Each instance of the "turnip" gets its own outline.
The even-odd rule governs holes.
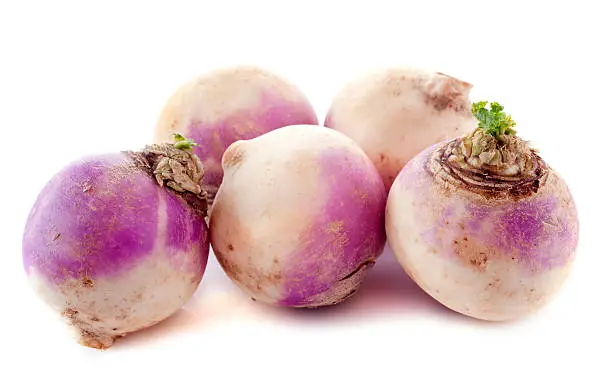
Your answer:
[[[464,134],[472,130],[476,126],[470,113],[468,95],[473,85],[441,73],[435,73],[413,68],[391,68],[365,74],[345,86],[336,96],[328,112],[324,125],[342,132],[356,141],[375,164],[388,190],[399,172],[410,159],[430,145]]]
[[[81,344],[95,348],[109,348],[117,338],[152,325],[170,316],[190,298],[200,283],[206,266],[209,249],[208,230],[204,219],[207,211],[206,194],[198,184],[203,174],[201,163],[192,151],[193,142],[176,134],[176,143],[150,145],[141,151],[89,156],[69,164],[49,181],[39,195],[29,215],[23,237],[23,263],[29,278],[38,294],[52,309],[61,314],[76,331]]]
[[[213,71],[198,77],[183,85],[170,97],[161,114],[156,127],[155,138],[157,142],[166,142],[173,132],[178,132],[193,139],[203,147],[195,151],[202,162],[206,172],[202,184],[208,194],[208,200],[212,203],[223,177],[221,161],[225,149],[234,141],[253,138],[274,129],[293,124],[318,124],[317,117],[311,105],[303,93],[294,85],[277,75],[256,67],[238,66]]]
[[[450,309],[478,319],[497,321],[516,319],[534,312],[545,305],[561,287],[570,271],[576,251],[579,227],[576,208],[570,192],[562,177],[546,163],[526,141],[515,135],[515,122],[503,112],[503,107],[494,101],[488,110],[486,102],[473,103],[473,112],[479,126],[466,136],[435,144],[415,157],[404,167],[391,188],[387,205],[386,228],[390,246],[406,272],[430,295]]]
[[[210,223],[212,248],[225,273],[245,292],[255,300],[284,307],[320,307],[339,303],[354,294],[382,251],[385,242],[384,217],[386,194],[383,183],[374,166],[357,144],[339,132],[318,126],[306,125],[296,125],[275,130],[248,141],[237,141],[228,148],[222,159],[224,178],[211,210]]]

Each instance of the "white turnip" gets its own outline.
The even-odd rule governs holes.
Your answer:
[[[149,146],[142,151],[90,156],[71,163],[52,178],[39,195],[29,215],[23,237],[23,262],[29,279],[44,302],[63,316],[76,331],[82,345],[97,348],[109,348],[117,338],[152,325],[170,316],[189,299],[200,283],[206,266],[209,249],[208,231],[205,221],[207,209],[206,195],[198,183],[203,173],[201,163],[191,150],[193,143],[177,135],[176,143]]]
[[[419,154],[404,167],[391,188],[387,204],[386,227],[389,243],[400,263],[417,284],[437,300],[452,310],[483,320],[499,321],[520,318],[544,306],[559,289],[570,272],[577,245],[579,227],[576,208],[565,182],[526,142],[514,134],[514,121],[502,111],[503,107],[493,102],[488,110],[484,101],[473,104],[473,112],[480,126],[466,136],[436,144]]]
[[[357,144],[339,132],[318,126],[294,125],[269,132],[252,140],[234,142],[223,155],[224,178],[211,210],[210,225],[213,251],[228,276],[247,294],[258,301],[286,307],[316,307],[337,304],[354,294],[382,251],[385,242],[384,213],[386,194],[383,183],[374,166]]]
[[[195,140],[201,147],[196,150],[207,174],[203,177],[202,185],[208,194],[208,198],[211,204],[224,176],[220,161],[225,150],[233,141],[250,139],[277,128],[293,124],[318,124],[317,116],[305,95],[294,85],[278,75],[256,67],[246,66],[239,66],[215,70],[200,76],[184,84],[172,95],[163,109],[157,124],[155,134],[155,142],[166,142],[175,131]]]
[[[435,73],[412,68],[391,68],[365,74],[347,85],[337,94],[328,112],[324,125],[342,132],[356,141],[375,164],[388,190],[402,167],[414,156],[429,146],[438,142],[459,136],[472,130],[475,125],[470,113],[468,94],[473,85],[441,73]]]

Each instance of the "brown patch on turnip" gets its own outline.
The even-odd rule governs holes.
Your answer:
[[[425,94],[425,102],[430,105],[435,109],[439,111],[442,111],[446,109],[452,109],[457,112],[465,110],[465,107],[460,105],[455,102],[455,96],[449,95],[429,95]]]
[[[84,277],[82,281],[82,285],[87,288],[90,288],[94,286],[94,283],[92,279],[88,277]]]
[[[349,237],[344,229],[344,221],[340,220],[329,222],[325,228],[325,232],[332,235],[331,242],[331,246],[332,246],[329,250],[329,259],[332,260],[334,259],[336,255],[341,255],[345,247],[350,241]],[[314,231],[315,235],[317,233],[310,228],[308,231],[303,233],[300,237],[300,244],[305,246],[309,244],[315,240],[309,238]]]
[[[343,229],[344,225],[344,221],[340,220],[338,221],[333,221],[329,222],[327,227],[328,231],[329,231],[335,234],[339,234]]]
[[[258,291],[263,291],[267,287],[275,287],[280,286],[283,279],[283,274],[276,266],[270,271],[264,271],[260,269],[252,267],[248,269],[243,270],[243,278],[239,279],[240,283],[253,292]],[[245,274],[247,278],[244,278]]]
[[[456,255],[467,264],[480,271],[486,270],[487,263],[497,255],[497,251],[486,247],[482,245],[475,244],[469,241],[467,237],[463,237],[460,239],[455,239],[453,242],[453,250]]]
[[[494,289],[499,290],[501,283],[501,279],[497,277],[494,280],[489,283],[488,284],[488,288],[486,289],[490,288]]]
[[[228,276],[232,279],[237,279],[242,273],[242,271],[238,264],[225,257],[224,251],[212,249],[215,251],[215,255],[220,265]]]

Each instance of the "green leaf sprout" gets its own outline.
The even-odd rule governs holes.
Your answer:
[[[472,104],[472,113],[478,121],[478,127],[482,129],[482,131],[491,135],[498,139],[502,135],[515,135],[516,131],[512,128],[517,124],[510,116],[503,112],[504,107],[497,102],[491,102],[490,109],[487,109],[488,101],[480,101]]]
[[[173,134],[174,138],[174,147],[181,150],[192,150],[193,147],[199,145],[192,139],[186,138],[182,135],[179,133],[175,133]]]

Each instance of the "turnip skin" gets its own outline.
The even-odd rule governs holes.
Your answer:
[[[55,311],[61,314],[76,331],[82,345],[97,348],[109,348],[116,338],[150,326],[168,317],[183,306],[199,285],[206,267],[209,248],[208,231],[203,214],[165,187],[160,187],[152,176],[141,168],[128,153],[119,153],[86,157],[67,166],[53,177],[41,191],[30,213],[23,236],[23,259],[25,270],[38,295]]]
[[[346,85],[335,97],[326,117],[324,125],[342,132],[356,141],[375,164],[388,191],[399,172],[407,162],[417,154],[433,144],[459,136],[472,130],[476,125],[470,113],[470,103],[468,98],[472,85],[468,83],[438,72],[431,72],[415,68],[401,68],[397,67],[377,70],[362,75]]]
[[[169,98],[159,118],[155,132],[155,142],[167,142],[173,132],[178,132],[195,140],[202,147],[195,150],[202,162],[206,172],[202,184],[206,190],[211,204],[222,181],[223,173],[221,162],[224,151],[233,141],[250,139],[278,128],[294,124],[318,124],[317,116],[309,101],[300,89],[280,76],[257,67],[249,66],[238,66],[214,70],[200,76],[184,84]]]
[[[414,281],[430,295],[452,310],[481,320],[500,321],[518,319],[534,312],[546,305],[561,287],[570,272],[577,245],[579,226],[576,207],[566,184],[557,172],[540,160],[541,176],[519,190],[480,190],[472,185],[458,184],[456,180],[445,178],[444,168],[435,160],[451,141],[447,141],[432,146],[415,157],[400,172],[389,193],[386,217],[386,229],[389,243],[401,265]],[[520,187],[512,182],[508,187]]]
[[[382,251],[385,242],[384,223],[384,212],[386,193],[381,179],[372,163],[354,142],[336,131],[317,126],[296,125],[273,131],[250,141],[239,141],[230,146],[223,157],[224,179],[211,210],[210,225],[213,250],[225,272],[245,293],[258,301],[286,307],[316,307],[337,304],[354,294]]]

